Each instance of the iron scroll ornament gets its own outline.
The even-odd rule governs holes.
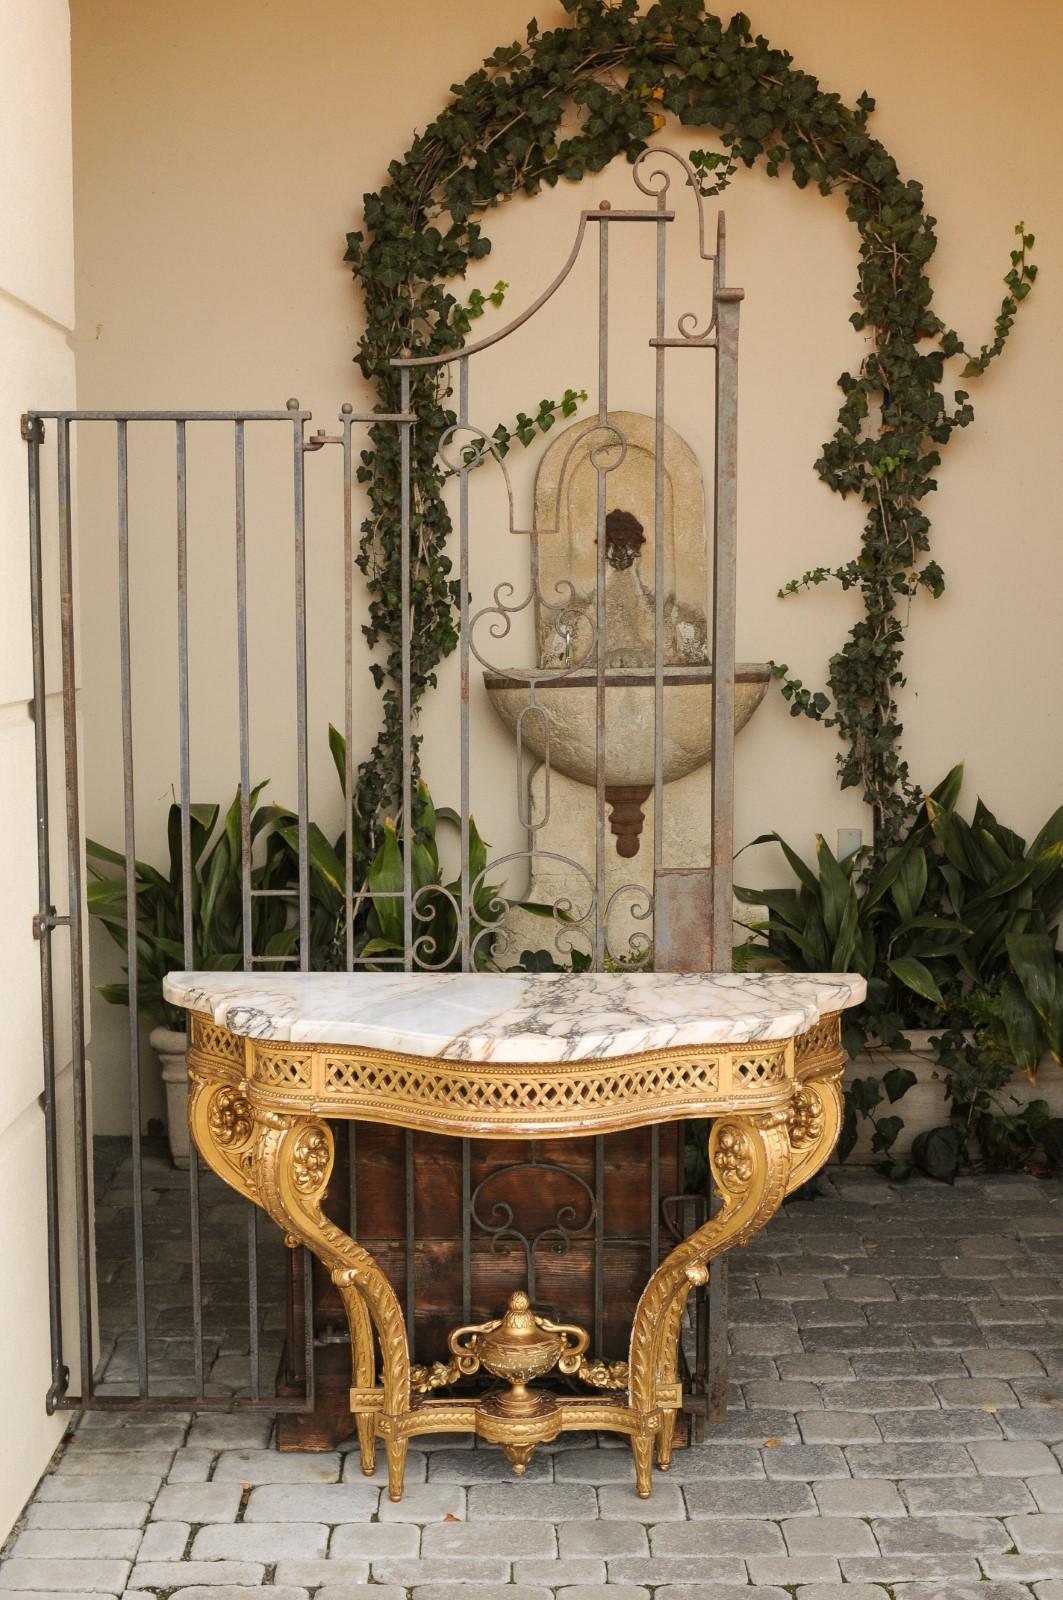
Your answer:
[[[536,1257],[541,1247],[552,1244],[555,1254],[566,1254],[574,1239],[591,1236],[597,1216],[597,1206],[593,1188],[579,1174],[560,1164],[542,1159],[532,1144],[532,1155],[525,1160],[508,1164],[488,1174],[471,1193],[470,1216],[476,1227],[491,1239],[491,1253],[502,1254],[509,1245],[520,1246],[524,1255],[524,1280],[531,1300],[536,1296]],[[537,1174],[543,1172],[553,1173],[572,1183],[576,1192],[576,1200],[558,1206],[552,1221],[534,1232],[526,1233],[517,1225],[515,1209],[506,1199],[498,1199],[492,1204],[489,1216],[481,1214],[480,1201],[493,1184],[520,1173]]]

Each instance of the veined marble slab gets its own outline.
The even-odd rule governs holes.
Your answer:
[[[207,1014],[236,1035],[290,1042],[354,1045],[415,1055],[465,1061],[538,1062],[597,1059],[658,1049],[789,1038],[808,1030],[822,1015],[861,1003],[867,990],[863,977],[850,974],[524,974],[175,972],[165,978],[164,996],[177,1006]]]

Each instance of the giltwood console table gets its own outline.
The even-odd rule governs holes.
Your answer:
[[[617,1431],[630,1436],[639,1495],[650,1495],[652,1460],[668,1468],[680,1395],[678,1351],[684,1308],[691,1288],[706,1281],[711,1258],[750,1239],[790,1191],[820,1169],[838,1137],[843,1065],[839,1012],[864,998],[864,980],[850,975],[568,974],[351,974],[177,973],[165,980],[166,997],[191,1013],[189,1118],[193,1140],[212,1170],[277,1221],[291,1246],[305,1244],[325,1264],[340,1292],[349,1322],[353,1371],[350,1399],[365,1473],[374,1472],[376,1438],[385,1440],[390,1497],[401,1499],[409,1439],[423,1433],[470,1431],[499,1444],[520,1472],[536,1446],[571,1428]],[[709,1160],[722,1203],[714,1216],[671,1251],[650,1276],[636,1308],[626,1363],[589,1351],[586,1331],[540,1317],[520,1289],[492,1322],[456,1329],[433,1365],[411,1363],[401,1303],[373,1256],[327,1219],[320,1207],[334,1156],[328,1118],[358,1119],[471,1138],[582,1137],[688,1117],[710,1117]],[[436,1395],[480,1366],[503,1381],[497,1391],[467,1398]],[[587,1384],[587,1395],[555,1395],[527,1384],[555,1368]]]

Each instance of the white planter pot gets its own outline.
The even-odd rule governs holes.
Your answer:
[[[166,1098],[168,1140],[174,1167],[188,1169],[190,1158],[190,1139],[188,1121],[188,1082],[186,1062],[187,1038],[186,1033],[157,1025],[150,1033],[149,1040],[159,1059]]]
[[[903,1067],[916,1074],[917,1082],[895,1104],[888,1103],[885,1093],[875,1115],[902,1117],[904,1125],[890,1153],[899,1157],[910,1154],[913,1139],[920,1133],[949,1122],[944,1090],[944,1074],[937,1069],[928,1040],[941,1030],[911,1030],[907,1036],[912,1048],[908,1051],[867,1048],[849,1061],[845,1079],[873,1077],[880,1080],[894,1067]],[[1046,1100],[1053,1116],[1063,1116],[1063,1073],[1047,1054],[1040,1064],[1036,1083],[1031,1083],[1018,1069],[1000,1097],[1009,1110],[1019,1111],[1036,1099]],[[859,1118],[857,1143],[848,1159],[850,1165],[870,1164],[883,1158],[870,1150],[874,1130],[868,1118]]]

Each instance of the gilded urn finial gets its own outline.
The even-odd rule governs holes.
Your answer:
[[[535,1394],[527,1385],[556,1367],[565,1372],[575,1372],[590,1340],[586,1331],[576,1325],[560,1325],[534,1312],[527,1292],[519,1289],[510,1295],[505,1316],[490,1322],[458,1328],[450,1335],[450,1350],[459,1357],[471,1357],[493,1375],[507,1381],[510,1388],[486,1401],[498,1415],[514,1418],[539,1416],[557,1405],[549,1394]]]

